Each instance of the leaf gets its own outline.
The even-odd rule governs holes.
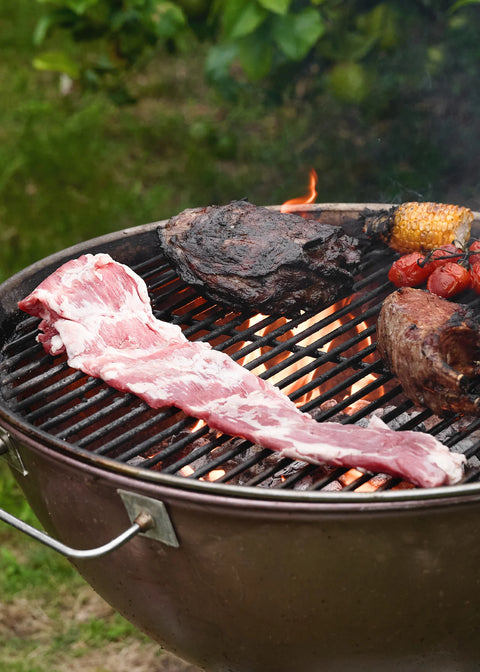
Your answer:
[[[77,14],[67,7],[58,7],[41,16],[35,27],[33,35],[33,42],[35,46],[40,46],[44,41],[48,33],[52,27],[57,26],[69,29],[78,24],[79,19]]]
[[[371,10],[358,16],[356,23],[359,33],[357,33],[357,55],[351,52],[350,57],[358,60],[364,56],[377,44],[384,48],[391,48],[397,43],[397,29],[396,27],[398,22],[395,8],[387,3],[380,3]],[[362,41],[366,44],[363,49],[360,43]]]
[[[249,79],[255,81],[259,80],[267,75],[270,71],[272,63],[273,51],[271,41],[266,39],[258,39],[257,34],[247,36],[238,42],[239,48],[239,58],[241,65]]]
[[[123,10],[112,13],[110,20],[110,28],[112,32],[118,32],[123,29],[125,25],[129,23],[134,23],[136,20],[139,24],[141,21],[141,17],[140,13],[136,10],[132,9]]]
[[[325,26],[321,16],[317,10],[313,8],[307,8],[301,12],[284,16],[278,16],[275,21],[273,32],[274,39],[280,50],[290,59],[294,61],[299,61],[306,57],[310,50],[325,31]]]
[[[471,5],[474,4],[479,4],[480,0],[458,0],[449,8],[449,12],[452,13],[465,6]]]
[[[56,20],[52,12],[42,16],[38,21],[34,29],[33,36],[33,43],[35,46],[39,46],[43,43],[50,28],[56,21]]]
[[[38,55],[33,61],[33,66],[38,70],[52,71],[65,73],[73,79],[78,79],[80,75],[80,68],[76,62],[64,52],[60,51],[49,51]]]
[[[258,0],[258,3],[265,9],[280,15],[285,15],[287,12],[291,3],[291,0]]]
[[[98,4],[98,0],[66,0],[66,5],[73,11],[77,14],[80,15],[84,14],[87,10],[94,5]]]
[[[232,102],[236,100],[239,88],[238,84],[230,74],[230,67],[238,54],[238,43],[228,43],[219,45],[212,46],[208,52],[206,60],[205,73],[207,79],[221,94],[223,98]]]
[[[164,38],[170,38],[175,36],[186,24],[186,18],[182,9],[172,2],[159,2],[154,15],[154,19],[156,26],[156,32],[159,37]]]
[[[53,5],[59,8],[64,9],[72,10],[75,14],[80,15],[84,14],[89,8],[99,3],[99,0],[36,0],[40,4],[46,4]]]
[[[234,40],[252,33],[265,19],[267,15],[266,10],[261,7],[253,0],[228,0],[223,13],[223,24],[224,38],[227,40]]]
[[[217,81],[229,76],[229,69],[234,60],[237,56],[238,52],[238,48],[236,44],[228,43],[229,44],[224,44],[212,46],[208,52],[206,59],[206,76],[212,81]]]

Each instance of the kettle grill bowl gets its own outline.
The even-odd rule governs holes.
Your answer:
[[[291,672],[292,668],[301,672],[378,672],[395,669],[402,672],[475,670],[479,660],[480,596],[479,567],[480,496],[364,503],[277,501],[227,497],[140,481],[87,464],[49,448],[20,445],[20,454],[28,475],[17,477],[30,503],[46,530],[73,547],[89,548],[109,540],[129,525],[118,491],[127,490],[164,502],[180,544],[176,549],[141,535],[103,559],[73,561],[75,566],[91,586],[122,615],[166,649],[209,672]]]
[[[107,557],[73,562],[91,586],[109,603],[144,632],[177,655],[211,672],[326,672],[398,670],[404,672],[431,669],[441,672],[477,670],[480,657],[480,579],[477,571],[480,564],[480,486],[477,482],[429,490],[397,490],[366,493],[309,491],[280,491],[195,481],[133,466],[75,447],[26,423],[4,403],[0,404],[0,423],[14,441],[25,472],[12,471],[45,530],[66,544],[85,549],[103,543],[125,529],[129,522],[118,491],[126,490],[163,501],[180,543],[177,549],[140,535]],[[0,287],[0,338],[7,340],[18,312],[17,302],[63,262],[86,252],[108,252],[119,261],[131,265],[143,262],[143,249],[153,250],[157,223],[98,238],[52,256],[19,273]],[[361,212],[385,206],[331,206],[308,206],[353,229]]]

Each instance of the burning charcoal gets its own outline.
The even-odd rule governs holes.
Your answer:
[[[147,458],[145,458],[141,456],[136,456],[126,461],[126,464],[136,467],[141,467],[146,462],[148,462]]]
[[[388,422],[389,427],[394,430],[401,430],[407,422],[410,424],[414,418],[422,412],[415,410],[402,412]],[[388,406],[380,411],[375,411],[374,414],[383,419],[386,416],[396,411],[396,407]],[[420,422],[414,428],[420,431],[426,431],[427,428],[424,422]],[[361,420],[358,424],[361,424]]]
[[[285,483],[289,481],[288,488],[295,484],[295,490],[306,490],[311,489],[319,477],[319,470],[317,469],[312,472],[306,467],[304,462],[295,461],[281,469],[270,478],[259,485],[262,487],[285,487]]]

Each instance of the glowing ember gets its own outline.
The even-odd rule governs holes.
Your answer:
[[[347,471],[343,474],[338,479],[343,486],[347,486],[361,478],[363,474],[362,472],[354,468]]]
[[[223,477],[226,473],[224,469],[214,469],[208,473],[208,475],[204,478],[202,477],[198,480],[213,482]],[[193,467],[186,465],[180,469],[179,474],[185,477],[189,477],[195,473]]]
[[[309,189],[308,193],[304,196],[290,199],[284,202],[280,208],[280,212],[290,212],[295,211],[295,206],[301,204],[305,204],[314,203],[316,199],[317,195],[316,187],[318,180],[317,172],[313,169],[310,170]]]

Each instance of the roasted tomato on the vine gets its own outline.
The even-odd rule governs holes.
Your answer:
[[[413,252],[402,256],[392,264],[388,274],[389,279],[396,287],[414,287],[420,285],[427,279],[430,274],[430,270],[427,265],[423,266],[421,265],[425,258],[423,255],[417,252]]]
[[[431,252],[426,259],[426,265],[430,270],[430,274],[437,268],[442,266],[450,262],[458,262],[464,254],[463,250],[457,247],[453,244],[449,244],[440,247]]]
[[[480,263],[476,263],[471,266],[470,273],[470,280],[472,289],[478,294],[480,294]]]
[[[469,247],[469,263],[472,268],[480,262],[480,240],[475,240]]]
[[[454,262],[448,262],[434,270],[428,278],[427,283],[427,289],[431,292],[445,298],[451,297],[461,292],[470,286],[470,271],[462,265]]]

